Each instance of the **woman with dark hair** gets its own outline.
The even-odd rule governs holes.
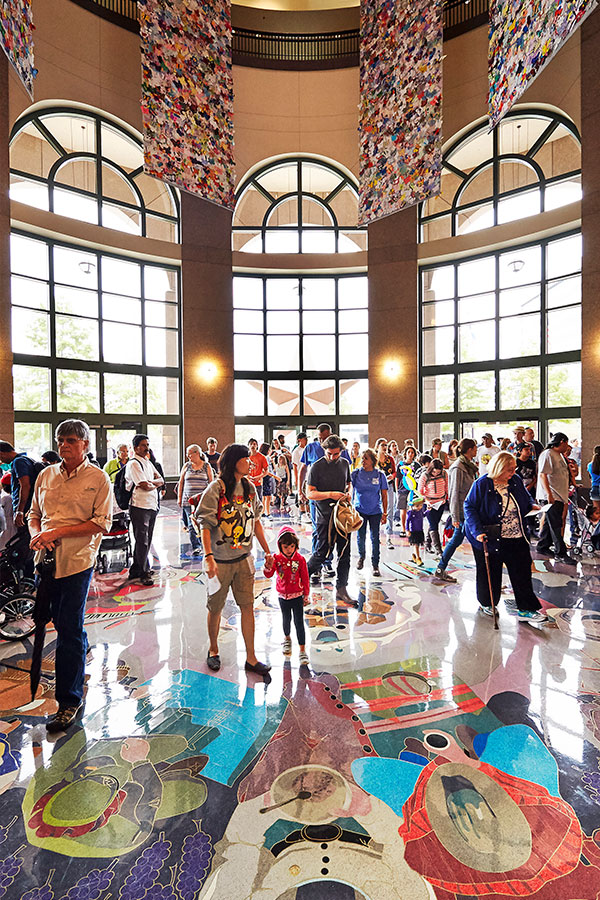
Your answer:
[[[446,573],[447,566],[454,553],[463,542],[465,536],[464,525],[464,503],[467,495],[472,485],[478,476],[478,470],[474,460],[478,450],[476,441],[469,438],[464,438],[457,445],[457,459],[452,464],[448,472],[448,490],[450,513],[454,530],[452,537],[445,548],[434,576],[449,583],[456,583],[457,579]]]
[[[590,499],[597,508],[600,508],[600,445],[594,446],[594,451],[592,459],[587,468],[590,475],[591,481]]]
[[[472,546],[476,564],[476,591],[481,611],[489,616],[493,616],[490,582],[496,604],[500,597],[503,565],[506,565],[514,594],[514,602],[506,603],[509,611],[521,621],[542,625],[549,620],[541,611],[541,605],[534,592],[532,582],[532,562],[529,542],[527,536],[526,516],[534,506],[533,499],[516,473],[516,459],[511,453],[503,451],[493,457],[488,468],[488,474],[479,477],[471,487],[464,504],[465,522],[465,534]],[[483,543],[487,541],[488,557],[487,562]]]
[[[439,525],[448,497],[448,481],[442,460],[434,457],[428,465],[426,470],[421,476],[418,483],[418,492],[424,499],[427,505],[427,510],[426,514],[429,525],[429,529],[426,540],[426,549],[430,549],[430,542],[433,542],[433,550],[438,557],[442,556],[442,551],[439,530]]]
[[[362,452],[362,466],[350,473],[353,490],[353,504],[363,519],[362,527],[357,531],[358,559],[357,567],[360,571],[364,567],[367,526],[370,530],[371,538],[371,563],[374,577],[382,577],[379,569],[380,553],[380,528],[381,522],[386,516],[388,508],[389,487],[387,478],[384,472],[377,467],[378,458],[373,450],[369,448]]]
[[[217,671],[221,664],[219,655],[218,638],[222,611],[230,587],[241,614],[241,626],[247,657],[245,669],[260,674],[265,674],[270,667],[257,660],[254,645],[254,562],[251,554],[255,535],[265,554],[265,565],[272,566],[272,558],[260,519],[262,508],[256,489],[248,477],[250,452],[244,444],[230,444],[223,450],[219,462],[221,475],[205,489],[196,511],[196,516],[200,524],[206,571],[209,577],[208,612],[208,628],[210,644],[206,662],[211,671]],[[210,593],[212,585],[218,588]]]
[[[429,454],[434,460],[438,459],[442,462],[444,470],[445,469],[449,468],[450,462],[447,453],[442,450],[442,441],[439,437],[432,440],[431,450],[430,448]]]

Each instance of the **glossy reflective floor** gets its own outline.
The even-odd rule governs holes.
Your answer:
[[[283,659],[280,610],[271,582],[256,577],[257,654],[272,664],[270,680],[247,674],[235,603],[226,605],[220,640],[221,672],[207,672],[204,577],[173,507],[159,517],[155,545],[162,567],[154,589],[128,584],[117,554],[110,573],[95,577],[87,608],[89,647],[86,708],[78,726],[50,741],[42,723],[53,710],[53,631],[48,630],[41,689],[30,704],[27,672],[31,643],[0,643],[0,895],[18,900],[307,900],[396,900],[534,895],[539,900],[595,900],[600,897],[600,567],[591,560],[574,569],[536,559],[533,583],[545,607],[554,609],[555,627],[530,627],[501,611],[499,631],[477,609],[471,552],[465,544],[449,567],[457,585],[435,582],[431,556],[425,571],[414,569],[406,541],[395,535],[393,549],[382,550],[382,580],[371,577],[369,564],[358,574],[354,547],[350,591],[360,601],[358,610],[337,605],[329,582],[314,590],[308,611],[310,667],[299,667],[296,642],[290,662]],[[283,519],[275,516],[266,529],[272,545]],[[303,552],[310,548],[309,526],[300,526]]]

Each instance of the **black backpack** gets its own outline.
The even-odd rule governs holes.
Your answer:
[[[130,491],[126,489],[126,466],[124,466],[116,473],[114,484],[114,494],[116,502],[120,509],[125,510],[129,508],[133,491],[133,487]]]

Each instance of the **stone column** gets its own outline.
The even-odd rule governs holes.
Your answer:
[[[417,211],[414,207],[371,224],[368,229],[369,337],[369,437],[371,445],[379,436],[397,440],[402,448],[403,439],[413,438],[418,445],[418,275],[417,252]]]
[[[14,437],[14,424],[11,331],[10,284],[10,212],[9,189],[9,152],[8,148],[10,131],[9,106],[9,64],[4,52],[0,51],[0,439],[12,442]]]
[[[181,200],[182,243],[182,315],[184,444],[198,443],[205,449],[207,436],[217,437],[220,450],[234,438],[233,361],[233,309],[231,231],[232,213],[182,191]]]
[[[587,466],[595,445],[600,444],[600,93],[598,85],[598,60],[600,56],[600,15],[596,10],[584,23],[581,30],[581,125],[582,147],[582,223],[583,245],[582,286],[582,403],[581,407],[582,425],[582,472],[585,484],[589,484]]]

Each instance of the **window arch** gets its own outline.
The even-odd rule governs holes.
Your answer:
[[[358,193],[356,184],[350,176],[330,162],[312,157],[294,157],[274,161],[264,165],[245,178],[237,191],[233,227],[233,249],[251,253],[351,253],[366,250],[367,232],[358,226]]]
[[[367,441],[368,395],[368,290],[367,275],[341,258],[336,273],[305,271],[300,253],[350,253],[366,249],[366,230],[358,227],[358,193],[353,178],[332,163],[305,155],[270,161],[252,172],[242,183],[237,193],[233,230],[233,248],[249,253],[291,253],[300,255],[286,273],[236,271],[233,282],[234,330],[234,375],[236,440],[244,442],[250,437],[269,440],[281,432],[293,441],[300,430],[312,430],[323,420],[350,440]]]
[[[545,110],[520,108],[512,111],[490,132],[486,121],[477,125],[450,143],[443,156],[441,194],[422,205],[420,215],[420,239],[424,242],[465,234],[524,218],[577,201],[581,198],[581,151],[579,134],[574,124],[563,115]]]
[[[19,119],[12,130],[10,147],[11,183],[10,191],[11,199],[42,209],[82,221],[145,237],[174,242],[179,241],[179,210],[176,192],[167,185],[144,172],[142,144],[136,134],[117,123],[89,110],[60,106],[32,111]]]

